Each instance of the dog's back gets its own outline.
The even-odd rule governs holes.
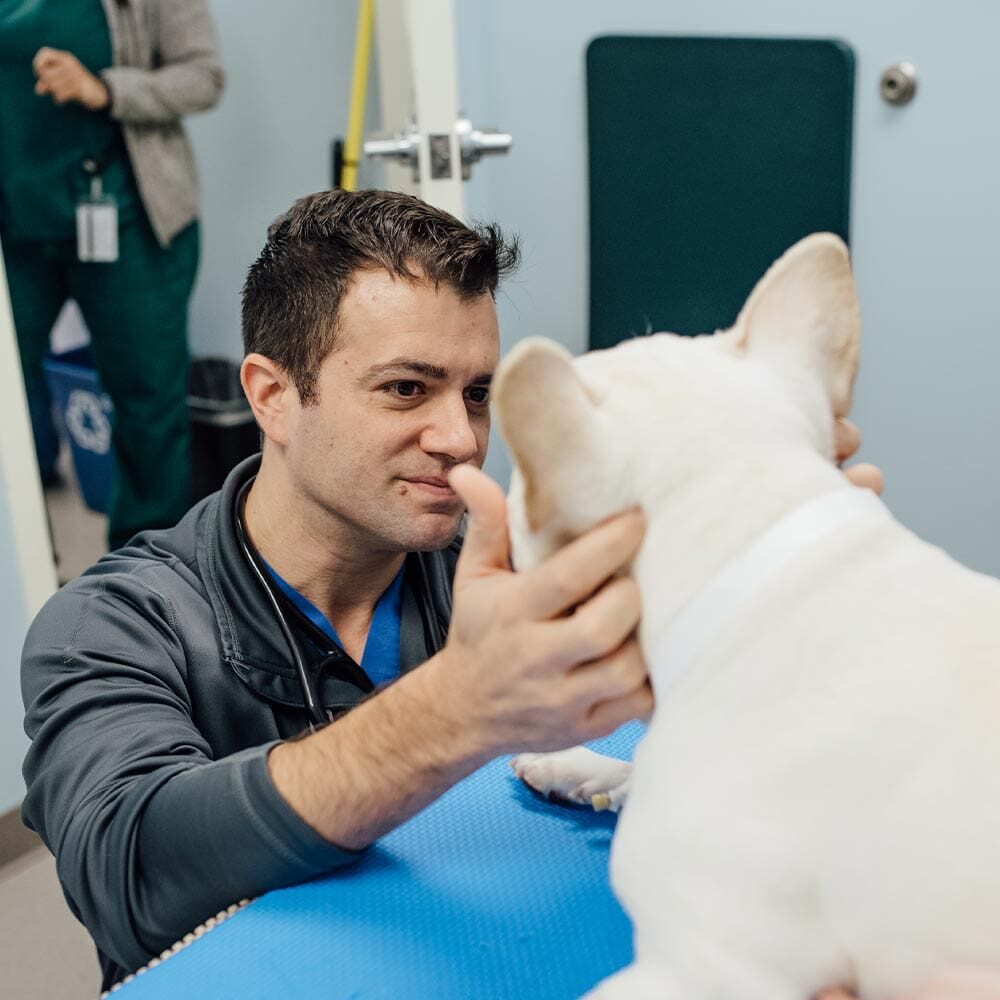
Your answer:
[[[734,978],[716,992],[691,990],[688,996],[806,997],[825,982],[858,982],[865,1000],[892,997],[956,961],[1000,965],[1000,808],[991,792],[1000,763],[1000,583],[967,570],[888,519],[876,519],[827,540],[745,603],[704,646],[689,673],[661,700],[640,751],[614,847],[613,880],[637,926],[637,954],[646,940],[653,955],[669,954],[671,967],[692,965],[689,983],[712,982],[708,950],[726,940]],[[754,985],[761,966],[774,975]],[[670,664],[650,663],[654,675]]]
[[[641,747],[613,850],[613,881],[636,926],[636,964],[601,987],[598,995],[703,1000],[802,1000],[827,983],[859,985],[866,1000],[886,1000],[950,963],[1000,964],[1000,810],[991,794],[1000,764],[1000,583],[965,569],[900,526],[873,498],[861,499],[832,463],[834,418],[847,413],[858,356],[857,306],[845,248],[835,237],[820,234],[792,248],[759,283],[731,331],[694,341],[660,334],[575,360],[549,344],[520,344],[501,369],[494,398],[518,468],[510,496],[515,563],[528,566],[598,520],[633,503],[642,504],[650,527],[633,571],[643,596],[642,640],[651,668],[658,706]]]

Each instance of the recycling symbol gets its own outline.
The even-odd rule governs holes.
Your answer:
[[[107,413],[111,406],[110,398],[86,390],[74,389],[69,394],[66,406],[65,417],[67,428],[73,439],[81,448],[99,454],[105,454],[109,451],[111,443],[111,425]]]

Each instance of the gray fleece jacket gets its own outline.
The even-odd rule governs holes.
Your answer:
[[[47,602],[28,632],[22,659],[22,686],[30,748],[23,767],[27,788],[22,817],[55,854],[58,875],[69,905],[96,941],[106,989],[231,903],[328,872],[358,856],[324,840],[293,811],[271,782],[265,758],[276,741],[303,733],[309,721],[286,644],[262,588],[249,569],[234,530],[233,513],[237,489],[257,472],[258,457],[236,467],[220,492],[197,504],[174,529],[144,532],[60,590]],[[435,653],[451,614],[451,585],[460,543],[441,551],[407,556],[401,608],[400,667],[405,672]],[[372,690],[371,682],[343,651],[328,657],[290,605],[285,609],[325,707],[341,714]]]
[[[158,241],[164,246],[198,216],[198,185],[193,153],[181,123],[182,116],[214,107],[221,95],[224,79],[218,57],[214,29],[205,0],[102,0],[111,33],[113,66],[101,74],[111,94],[110,116],[122,124],[125,142],[146,212]]]

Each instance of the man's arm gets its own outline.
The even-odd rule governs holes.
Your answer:
[[[565,548],[530,573],[510,572],[505,500],[498,486],[473,468],[461,467],[453,472],[452,484],[469,506],[470,523],[455,579],[454,617],[444,651],[335,724],[304,740],[276,745],[269,757],[269,768],[277,789],[303,819],[330,841],[346,848],[361,848],[405,820],[481,764],[502,752],[563,749],[606,734],[623,722],[650,714],[653,699],[634,632],[639,616],[639,596],[633,582],[615,577],[634,557],[642,537],[643,519],[634,513],[609,521]],[[857,426],[842,419],[835,424],[836,461],[849,459],[861,446]],[[873,466],[855,466],[846,473],[855,483],[881,491],[881,473]]]
[[[187,673],[198,668],[177,629],[198,616],[201,599],[182,607],[138,573],[83,577],[60,591],[34,621],[25,645],[21,676],[31,748],[25,762],[25,818],[56,854],[59,876],[72,907],[104,953],[126,969],[135,969],[202,920],[241,898],[317,876],[353,859],[353,852],[401,822],[487,759],[507,749],[576,743],[649,709],[644,667],[629,636],[639,608],[630,583],[606,584],[589,602],[585,598],[634,553],[642,530],[640,517],[626,517],[586,537],[543,572],[515,577],[507,568],[503,497],[496,485],[472,472],[486,499],[471,488],[472,530],[456,585],[456,614],[446,650],[328,728],[299,742],[255,747],[218,760],[194,722]],[[570,620],[546,621],[579,601],[585,601]],[[613,655],[584,666],[573,666],[613,650]]]
[[[58,873],[69,903],[103,953],[125,969],[135,969],[211,915],[242,898],[314,877],[356,857],[328,843],[294,813],[274,788],[267,771],[267,744],[217,759],[194,722],[187,674],[205,664],[189,662],[189,649],[175,628],[178,621],[198,629],[196,601],[180,606],[143,581],[144,573],[79,578],[56,594],[31,625],[21,666],[27,732],[32,742],[23,767],[27,790],[22,814],[56,856]]]
[[[636,511],[614,518],[575,541],[529,573],[515,574],[510,571],[505,502],[499,487],[479,471],[464,466],[452,473],[451,482],[469,508],[469,526],[455,578],[454,612],[448,640],[441,653],[335,723],[305,739],[274,746],[268,764],[277,789],[307,823],[329,841],[345,848],[361,848],[401,823],[481,764],[506,751],[560,749],[604,735],[629,719],[648,714],[653,704],[645,667],[634,636],[640,609],[635,583],[615,576],[636,555],[645,523]]]

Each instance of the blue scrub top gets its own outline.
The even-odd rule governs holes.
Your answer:
[[[401,569],[377,602],[360,665],[376,688],[397,678],[400,674],[399,649],[404,568]],[[300,611],[338,646],[343,647],[335,629],[326,617],[316,606],[282,578],[268,563],[268,569],[277,585],[295,606]]]

